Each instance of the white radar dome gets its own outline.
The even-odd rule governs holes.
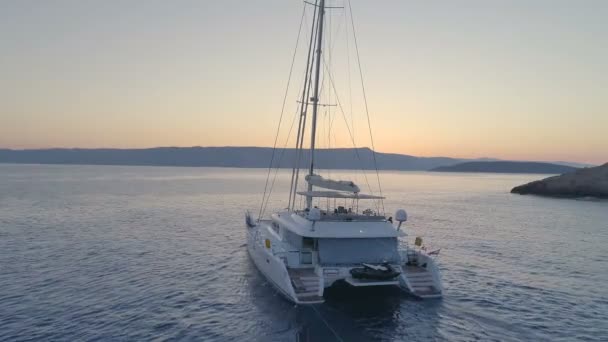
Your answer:
[[[407,221],[407,214],[405,210],[404,209],[400,209],[396,211],[395,216],[395,220],[398,222],[403,222]]]

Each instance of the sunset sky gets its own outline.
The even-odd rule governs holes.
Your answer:
[[[0,148],[207,146],[272,146],[303,9],[303,1],[282,0],[162,1],[8,0],[0,2]],[[376,150],[422,156],[487,157],[524,160],[571,161],[595,163],[608,162],[608,1],[513,0],[509,1],[459,1],[351,0]],[[370,146],[348,8],[328,10],[327,63],[332,68],[339,99],[346,112],[346,121],[337,107],[324,107],[319,123],[332,123],[332,132],[320,127],[320,146],[352,147],[345,121],[352,125],[357,146]],[[307,11],[281,132],[281,147],[293,117],[304,67],[303,60],[312,12]],[[338,101],[324,77],[325,102],[334,104]],[[327,2],[342,7],[344,0]]]

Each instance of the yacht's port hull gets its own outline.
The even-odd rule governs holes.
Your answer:
[[[255,240],[255,236],[256,230],[260,228],[257,226],[252,228],[248,228],[248,236],[247,247],[250,257],[258,269],[273,286],[283,296],[290,301],[297,303],[297,299],[285,265],[282,261],[261,245]]]

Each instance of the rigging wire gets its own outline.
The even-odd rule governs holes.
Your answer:
[[[293,119],[286,137],[285,143],[281,149],[275,169],[275,170],[268,194],[264,203],[263,201],[262,217],[265,212],[271,196],[282,160],[288,144],[289,144],[289,139],[295,123],[295,119],[299,117],[298,130],[304,130],[305,124],[306,123],[302,121],[306,119],[305,111],[303,116],[299,109],[297,105],[296,108]],[[304,90],[306,86],[307,79],[310,79],[311,75],[305,70],[303,77],[304,81],[301,86],[297,93],[301,93],[304,94]],[[302,132],[301,135],[300,146],[303,142],[303,138],[304,136]],[[313,38],[314,30],[311,34],[311,38]],[[303,107],[304,111],[308,107]],[[314,20],[315,16],[313,16],[313,24]],[[306,15],[304,19],[306,22]],[[295,198],[294,199],[294,205],[295,203]],[[310,53],[310,47],[309,50]],[[297,147],[297,141],[296,144]],[[293,172],[292,175],[293,178]],[[291,193],[291,187],[290,190]]]
[[[290,186],[290,199],[293,194],[293,203],[295,207],[295,201],[296,189],[299,176],[299,163],[301,158],[304,140],[304,134],[306,123],[305,121],[309,102],[307,101],[312,85],[312,73],[314,69],[311,66],[315,55],[310,53],[313,46],[312,42],[316,41],[318,20],[316,17],[316,10],[313,17],[313,23],[311,37],[311,44],[309,44],[309,55],[307,69],[309,68],[309,73],[305,71],[304,79],[305,81],[300,89],[297,93],[302,93],[302,110],[298,127],[299,143],[296,143],[296,150],[297,154],[296,165],[298,165],[295,176],[295,183],[294,180],[292,171],[292,186]],[[289,137],[293,129],[296,117],[293,119],[288,133],[287,138],[279,156],[277,165],[266,201],[263,205],[262,214],[265,212],[270,199],[270,195],[273,189],[284,153],[289,142]],[[291,205],[286,209],[291,210]],[[295,115],[298,113],[297,107]]]
[[[352,90],[351,73],[350,52],[349,35],[347,21],[347,16],[345,13],[344,17],[344,21],[346,46],[347,67],[347,71],[349,90],[349,102],[351,121],[351,126],[353,130],[353,138],[355,133],[354,120],[353,111]]]
[[[372,148],[372,154],[374,162],[379,190],[381,197],[382,195],[382,190],[380,180],[379,172],[376,157],[376,150],[374,144],[373,136],[371,126],[371,122],[369,114],[368,105],[364,84],[359,52],[356,33],[352,11],[352,8],[350,0],[348,0],[348,6],[350,14],[351,23],[354,41],[357,60],[361,83],[366,114],[367,118],[370,137]],[[382,207],[383,213],[385,214],[384,202],[383,199],[380,199]]]
[[[350,53],[351,49],[349,36],[350,36],[348,21],[348,17],[345,10],[344,13],[343,11],[344,17],[345,38],[346,48],[347,70],[348,96],[349,102],[349,108],[351,123],[353,134],[353,139],[354,141],[356,131],[355,126],[354,113],[353,106],[352,83],[352,79],[351,74],[352,70]],[[358,183],[359,179],[359,170],[356,170],[355,179]]]
[[[306,4],[303,11],[291,65],[280,117],[274,142],[271,159],[266,179],[262,202],[258,219],[262,217],[268,204],[276,179],[282,158],[297,116],[293,118],[285,145],[278,157],[278,163],[269,189],[270,176],[276,157],[277,144],[283,117],[287,97],[291,81],[292,74],[306,11]],[[290,187],[290,207],[287,209],[291,209],[291,204],[295,204],[295,193],[298,186],[298,182],[303,145],[304,135],[303,131],[305,126],[306,112],[308,105],[308,98],[306,94],[310,93],[311,78],[307,78],[305,74],[305,80],[303,96],[304,100],[302,105],[303,109],[300,113],[300,118],[298,129],[299,141],[296,141],[296,158],[292,172],[292,184]],[[370,185],[367,175],[362,165],[362,159],[356,146],[354,138],[354,120],[352,110],[352,85],[349,81],[349,89],[351,112],[350,111],[352,130],[349,124],[343,106],[339,100],[336,88],[327,64],[324,57],[322,58],[331,87],[327,90],[330,98],[332,88],[353,145],[356,157],[358,158],[365,181],[373,195],[373,190]],[[356,54],[362,89],[372,148],[372,155],[380,194],[382,197],[382,192],[376,155],[367,100],[365,90],[356,34],[350,1],[348,1],[352,30],[354,38]],[[332,128],[335,115],[331,116],[331,109],[326,110],[326,116],[329,122],[328,137],[328,148],[331,147],[331,138],[329,138]],[[331,58],[331,53],[333,42],[331,42],[331,35],[326,43],[329,47],[329,58]],[[347,50],[348,64],[348,76],[350,82],[350,55]],[[382,210],[385,212],[383,200],[381,199]],[[348,26],[345,24],[348,39]],[[322,81],[322,87],[326,83]],[[346,14],[345,17],[345,22],[347,22]],[[349,44],[347,40],[347,49]],[[309,58],[307,62],[311,62]],[[312,75],[312,67],[310,71]],[[326,78],[324,73],[323,78]]]
[[[329,39],[327,51],[328,59],[328,69],[332,70],[333,66],[332,61],[332,53],[337,43],[332,37],[333,35],[337,35],[341,32],[342,25],[342,21],[338,21],[338,26],[335,34],[333,34],[331,30],[328,33]],[[330,118],[328,126],[329,127],[328,138],[328,148],[332,147],[331,146],[331,133],[336,116],[334,112],[332,117],[331,108],[331,94],[332,87],[328,87],[328,103],[330,107],[328,111]],[[336,135],[334,135],[334,146],[338,146]],[[346,38],[348,38],[348,33],[346,23],[345,26]],[[351,98],[351,120],[352,122],[352,96]],[[329,16],[330,24],[331,28],[331,20],[332,16]],[[352,127],[354,127],[354,123],[351,122]],[[350,86],[350,77],[349,80],[349,88]],[[347,51],[347,58],[348,56],[348,49]],[[343,14],[344,18],[347,17]],[[354,131],[353,134],[354,137]]]
[[[285,143],[282,148],[278,158],[277,167],[275,168],[275,172],[273,177],[269,191],[268,197],[266,199],[265,204],[263,204],[262,214],[264,213],[266,209],[270,199],[270,195],[272,192],[275,183],[282,159],[288,143],[289,143],[289,136],[290,136],[293,129],[295,122],[296,117],[297,119],[297,110],[296,112],[289,129]]]
[[[330,68],[331,68],[332,62],[332,17],[330,14],[328,17],[328,31],[326,43],[326,49]],[[327,87],[327,103],[328,105],[325,109],[325,116],[329,124],[331,115],[331,87]],[[329,150],[331,147],[331,126],[332,125],[328,124],[326,129],[327,131],[327,136],[328,140],[327,147]],[[328,165],[327,170],[327,174],[329,179],[331,179],[331,167],[332,166]],[[327,202],[329,203],[329,198],[326,198]]]
[[[289,73],[285,92],[282,104],[281,112],[274,141],[272,153],[267,175],[265,183],[265,186],[262,200],[262,204],[259,211],[258,220],[261,219],[262,214],[266,195],[268,187],[268,183],[274,159],[278,139],[281,125],[283,117],[285,106],[291,81],[291,78],[296,57],[301,33],[302,29],[302,25],[304,21],[304,17],[306,12],[306,7],[304,6],[299,27],[295,46]]]
[[[307,64],[304,82],[304,90],[302,91],[301,112],[300,121],[298,129],[298,135],[296,143],[296,156],[292,173],[290,189],[290,194],[288,210],[292,210],[295,206],[296,198],[295,198],[299,181],[300,165],[304,140],[304,134],[306,126],[306,121],[308,106],[308,100],[312,84],[312,76],[313,70],[312,66],[314,55],[312,52],[313,48],[313,43],[316,39],[317,32],[316,28],[317,16],[316,17],[317,12],[315,9],[313,16],[309,46],[307,58]],[[315,0],[315,7],[318,1],[319,0]]]
[[[358,150],[350,127],[340,100],[339,99],[331,73],[329,70],[326,70],[329,79],[332,86],[334,90],[334,93],[336,97],[336,101],[341,112],[350,137],[353,145],[353,148],[358,159],[360,164],[360,168],[363,174],[366,183],[369,189],[371,194],[373,195],[373,190],[370,184],[364,169],[360,155]],[[327,68],[325,61],[323,61],[325,68]]]
[[[301,169],[299,165],[301,161],[305,135],[302,133],[300,140],[300,152],[297,161],[297,166],[296,170],[294,186],[293,199],[292,204],[293,202],[295,206],[295,198],[299,180],[299,175]],[[315,68],[311,66],[314,64],[314,60],[316,56],[314,52],[312,55],[310,61],[310,69],[309,82],[305,98],[306,107],[305,107],[307,112],[311,90],[313,86],[313,73],[315,70]],[[314,39],[311,41],[310,46],[311,48],[316,49],[315,45],[312,43],[317,41],[317,36],[319,33],[318,27],[320,24],[320,14],[316,21],[316,25],[313,25],[312,29],[314,33]],[[306,121],[304,121],[302,131],[305,132]],[[315,1],[315,6],[318,7],[318,0]],[[300,201],[300,208],[302,205],[302,201]],[[312,156],[312,152],[309,156],[311,158]],[[317,12],[315,9],[315,15]],[[306,111],[304,114],[306,115]]]

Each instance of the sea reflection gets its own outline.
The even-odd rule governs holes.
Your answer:
[[[388,340],[400,339],[411,336],[432,338],[436,337],[439,324],[439,311],[442,305],[442,300],[421,301],[404,293],[396,287],[356,288],[340,283],[325,290],[325,304],[306,306],[295,306],[293,312],[289,319],[295,320],[295,332],[292,340],[299,341],[355,341]],[[408,326],[413,328],[408,332]],[[419,326],[422,322],[424,329]]]
[[[390,191],[387,209],[405,207],[412,215],[406,228],[411,236],[421,236],[434,247],[443,248],[438,262],[443,276],[444,296],[442,300],[419,300],[394,288],[333,288],[326,290],[324,305],[297,306],[282,298],[253,265],[246,250],[243,212],[255,206],[266,175],[265,170],[200,169],[190,168],[40,166],[0,166],[0,263],[9,271],[0,273],[0,296],[2,300],[0,340],[126,340],[255,341],[430,341],[442,340],[478,341],[538,341],[569,340],[607,341],[606,287],[596,286],[608,282],[605,271],[605,246],[608,242],[606,202],[574,201],[510,195],[506,189],[529,181],[529,175],[470,175],[394,172],[382,177]],[[288,194],[278,194],[276,206],[282,205]]]

